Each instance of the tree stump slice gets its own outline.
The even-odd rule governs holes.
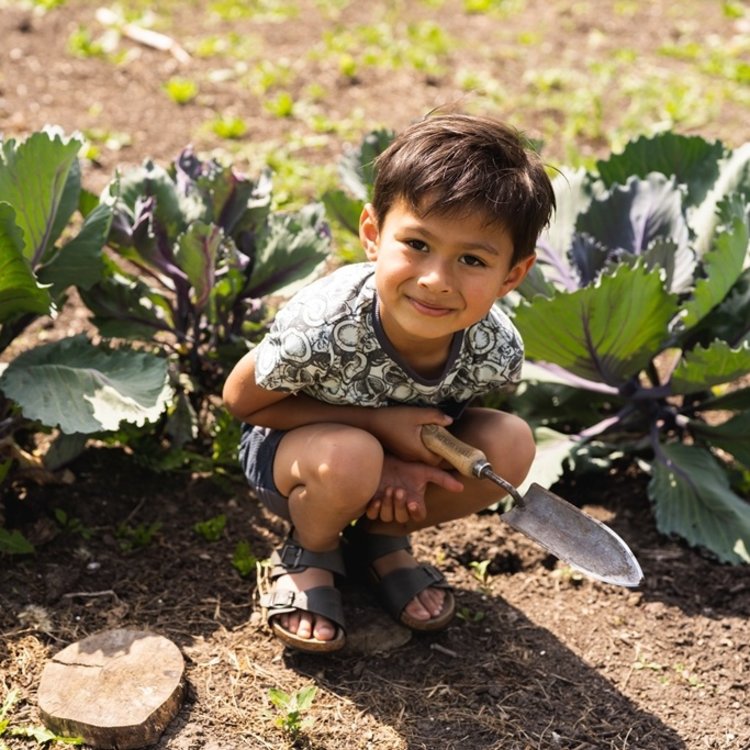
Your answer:
[[[51,730],[61,735],[82,737],[86,743],[98,748],[135,749],[155,743],[179,710],[185,693],[183,657],[175,644],[166,638],[144,631],[117,629],[95,634],[69,646],[54,656],[44,668],[38,692],[38,703],[43,722]]]

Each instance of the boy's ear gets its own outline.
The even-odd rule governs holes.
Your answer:
[[[377,253],[379,234],[379,230],[377,221],[372,204],[367,203],[364,207],[360,216],[359,227],[359,233],[360,241],[368,260],[373,261],[377,260]]]
[[[534,254],[521,260],[512,267],[501,288],[498,298],[503,297],[520,285],[536,262],[537,256]]]

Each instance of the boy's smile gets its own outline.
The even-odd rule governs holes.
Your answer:
[[[472,213],[459,218],[431,214],[422,218],[403,201],[397,201],[388,212],[383,223],[379,227],[370,205],[365,207],[360,222],[360,235],[368,258],[376,263],[375,275],[380,318],[389,341],[408,360],[430,361],[437,367],[447,355],[454,334],[483,319],[494,303],[521,282],[535,261],[533,256],[510,267],[514,244],[503,226],[487,224],[482,217]]]

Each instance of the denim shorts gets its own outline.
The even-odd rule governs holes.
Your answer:
[[[273,467],[277,448],[286,431],[243,424],[239,450],[239,460],[250,487],[263,505],[276,515],[287,520],[291,520],[288,505],[288,498],[281,494],[275,484],[273,477]]]

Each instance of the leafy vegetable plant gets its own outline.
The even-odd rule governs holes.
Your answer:
[[[272,211],[272,179],[267,169],[255,181],[216,160],[202,161],[188,148],[167,169],[148,161],[116,178],[105,194],[116,189],[112,223],[107,242],[114,254],[106,260],[101,280],[82,292],[82,299],[94,314],[93,321],[104,336],[147,342],[158,341],[173,362],[178,398],[165,429],[175,446],[185,445],[213,422],[204,412],[213,409],[227,371],[261,333],[270,314],[265,299],[286,295],[321,271],[331,245],[322,206],[312,203],[293,213]]]
[[[596,171],[559,176],[555,181],[558,209],[555,221],[539,242],[537,266],[520,290],[523,299],[513,312],[525,341],[528,361],[524,385],[510,403],[557,440],[557,450],[539,452],[559,464],[562,460],[578,470],[586,466],[585,454],[608,458],[618,454],[639,462],[651,475],[648,487],[658,528],[704,548],[726,563],[750,562],[750,505],[742,494],[747,492],[750,456],[750,143],[732,151],[718,142],[668,133],[632,141],[622,152],[598,163]]]
[[[0,354],[17,341],[31,323],[40,317],[55,316],[65,303],[69,289],[74,285],[82,292],[97,284],[106,268],[102,248],[111,226],[114,197],[110,190],[99,201],[82,188],[77,155],[84,142],[78,135],[67,137],[58,129],[51,128],[33,134],[23,141],[0,141]],[[70,438],[68,446],[82,447],[81,435],[116,429],[123,421],[138,424],[157,418],[171,397],[166,360],[144,352],[93,344],[82,334],[35,347],[26,339],[23,352],[0,367],[0,481],[8,475],[11,465],[41,479],[46,467],[14,439],[21,430],[36,426],[57,428]]]
[[[668,133],[631,141],[622,153],[598,162],[596,170],[562,173],[554,180],[559,208],[549,229],[539,241],[537,264],[521,288],[516,306],[509,305],[526,343],[527,364],[522,385],[515,395],[498,397],[489,403],[508,406],[535,424],[539,451],[533,479],[547,486],[557,481],[566,467],[575,472],[612,464],[616,457],[637,463],[652,475],[648,489],[658,527],[664,534],[675,534],[728,562],[750,562],[750,386],[750,143],[733,150],[720,143]],[[373,178],[372,162],[394,137],[389,131],[374,131],[339,164],[343,189],[329,192],[324,198],[329,213],[354,234],[363,203],[371,197]]]

